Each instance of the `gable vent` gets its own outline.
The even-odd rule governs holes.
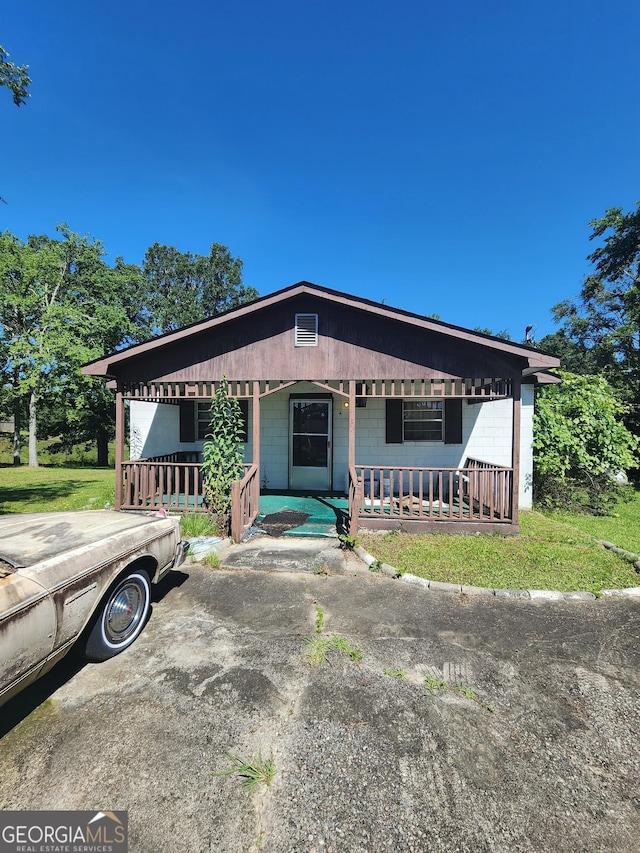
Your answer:
[[[318,346],[318,314],[295,314],[295,346]]]

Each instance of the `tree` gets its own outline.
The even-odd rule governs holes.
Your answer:
[[[477,326],[472,330],[480,333],[508,341],[512,340],[511,336],[508,330],[504,329],[496,332],[486,327]]]
[[[210,513],[216,520],[218,527],[225,533],[229,533],[231,508],[231,487],[233,482],[242,478],[244,450],[242,442],[243,424],[241,410],[237,399],[229,396],[227,379],[224,375],[211,402],[210,421],[203,447],[203,460],[201,468],[203,475],[203,493]]]
[[[14,105],[19,106],[25,104],[30,94],[27,90],[32,81],[28,74],[28,65],[17,66],[8,59],[9,55],[3,46],[0,45],[0,85],[9,88],[12,93]]]
[[[94,328],[90,340],[86,341],[86,352],[81,364],[72,364],[62,389],[68,401],[62,408],[64,419],[60,428],[49,430],[48,435],[60,435],[64,437],[67,449],[78,443],[95,443],[97,450],[97,465],[108,466],[108,446],[115,434],[115,394],[105,384],[104,379],[82,375],[79,369],[82,363],[96,359],[127,345],[143,341],[152,335],[145,307],[144,282],[139,265],[125,263],[119,256],[111,268],[102,259],[91,274],[91,294]],[[79,273],[88,274],[88,270],[79,269]]]
[[[626,409],[603,376],[581,376],[559,370],[561,383],[542,386],[537,395],[534,418],[534,479],[536,500],[544,504],[569,506],[601,513],[616,495],[616,475],[638,464],[639,439],[630,432],[620,420]]]
[[[593,265],[594,272],[587,276],[583,284],[579,300],[565,300],[552,308],[555,319],[564,322],[562,332],[564,340],[552,335],[540,342],[544,348],[553,348],[555,344],[567,345],[567,350],[572,357],[571,366],[575,369],[583,361],[581,372],[594,371],[604,375],[627,406],[625,421],[635,434],[640,435],[640,201],[635,209],[625,214],[621,208],[609,208],[602,218],[592,220],[589,225],[592,230],[589,240],[605,239],[587,258]]]
[[[139,268],[125,265],[119,258],[113,270],[103,261],[104,249],[100,241],[73,233],[64,223],[56,229],[63,237],[59,240],[31,235],[25,243],[7,231],[0,236],[0,285],[4,294],[0,309],[0,347],[6,355],[2,381],[17,414],[26,399],[28,407],[29,435],[29,466],[37,466],[38,415],[40,402],[49,398],[63,400],[67,425],[84,423],[86,434],[99,442],[99,455],[105,463],[110,421],[105,410],[112,405],[101,382],[80,375],[80,366],[140,336],[143,292]],[[19,418],[17,418],[15,444],[19,444]]]
[[[213,316],[257,297],[259,292],[242,284],[242,260],[232,257],[228,248],[218,243],[212,243],[208,257],[180,252],[173,247],[154,243],[145,254],[142,267],[148,293],[147,307],[152,325],[157,332],[168,332]]]

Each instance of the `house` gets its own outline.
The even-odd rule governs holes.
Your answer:
[[[231,394],[240,401],[246,425],[245,476],[233,488],[232,532],[237,539],[256,517],[261,489],[347,494],[349,532],[361,527],[417,530],[518,531],[518,509],[532,506],[532,424],[535,383],[553,380],[547,371],[559,366],[559,358],[534,349],[303,281],[204,321],[104,357],[82,368],[85,374],[108,377],[116,392],[116,444],[117,506],[128,510],[164,506],[178,510],[203,509],[199,465],[211,397],[224,376]],[[130,408],[130,458],[125,460],[125,402]]]

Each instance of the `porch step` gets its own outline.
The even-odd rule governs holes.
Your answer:
[[[266,571],[287,571],[291,572],[344,574],[346,567],[345,553],[336,542],[323,539],[303,538],[305,539],[260,537],[228,548],[221,556],[221,567],[226,569]]]

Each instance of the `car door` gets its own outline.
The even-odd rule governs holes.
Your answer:
[[[56,632],[56,616],[54,603],[47,590],[33,580],[23,576],[6,563],[0,562],[0,701],[4,702],[15,692],[37,677],[42,664],[52,650]]]

